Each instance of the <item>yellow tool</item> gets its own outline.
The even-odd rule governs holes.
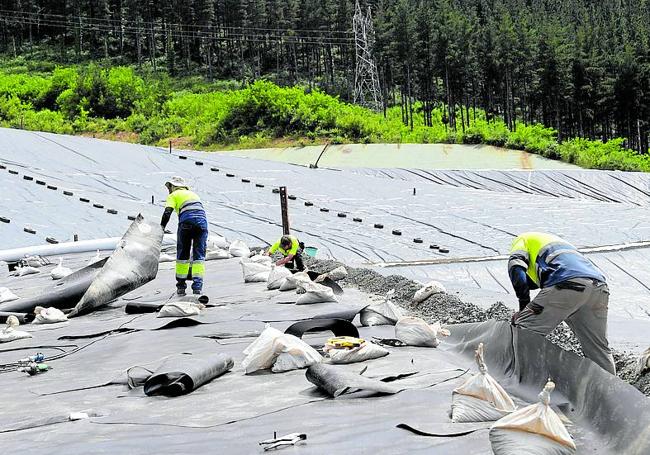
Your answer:
[[[365,341],[364,339],[347,336],[343,336],[341,337],[337,337],[331,338],[327,340],[326,347],[337,349],[350,349],[361,346]]]

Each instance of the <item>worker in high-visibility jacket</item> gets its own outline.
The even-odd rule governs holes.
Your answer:
[[[305,246],[294,236],[288,235],[284,235],[266,251],[265,255],[271,255],[278,252],[284,257],[276,262],[276,266],[286,266],[287,268],[294,269],[301,271],[305,269],[302,257],[302,252]]]
[[[520,235],[513,241],[508,264],[509,276],[519,301],[519,311],[513,318],[513,324],[518,327],[525,328],[545,336],[556,328],[562,321],[566,321],[580,342],[585,356],[610,373],[615,374],[615,365],[607,339],[607,320],[609,293],[605,278],[601,271],[572,245],[558,237],[547,233],[529,232]],[[533,300],[530,299],[530,289],[541,289]]]
[[[177,295],[185,295],[187,286],[186,281],[189,277],[191,270],[192,288],[194,294],[201,294],[203,286],[203,281],[205,270],[205,259],[208,234],[208,225],[205,211],[199,197],[191,191],[183,178],[175,176],[164,182],[169,192],[161,222],[164,230],[174,210],[178,215],[176,274]]]

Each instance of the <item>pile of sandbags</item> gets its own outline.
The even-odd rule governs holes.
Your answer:
[[[440,283],[436,281],[431,281],[425,285],[419,290],[414,294],[413,301],[416,303],[420,303],[424,301],[434,294],[441,293],[446,293],[445,287]]]
[[[395,324],[395,338],[408,346],[431,347],[438,347],[441,337],[449,336],[449,331],[441,327],[441,325],[438,321],[431,325],[427,324],[423,319],[416,317],[403,317]]]
[[[539,395],[539,403],[525,407],[506,416],[494,423],[489,432],[489,437],[492,449],[495,455],[518,455],[522,454],[537,455],[574,455],[576,451],[576,445],[560,418],[550,406],[550,396],[555,387],[553,382],[549,381]]]
[[[305,368],[322,361],[322,357],[317,351],[300,339],[292,335],[285,334],[278,330],[267,326],[257,339],[244,350],[245,357],[242,364],[247,375],[256,371],[270,368],[274,372],[281,372]]]
[[[299,296],[296,302],[297,305],[331,302],[337,302],[337,300],[332,289],[328,287],[310,281],[310,282],[301,283],[301,286],[304,288],[305,292]]]
[[[66,322],[68,319],[66,315],[62,311],[58,309],[53,307],[45,308],[38,306],[34,309],[35,318],[32,324],[49,324],[62,322]]]
[[[494,378],[488,374],[488,370],[484,360],[483,352],[484,346],[481,342],[476,351],[475,358],[480,372],[470,378],[463,384],[452,392],[452,422],[474,422],[495,421],[516,410],[513,400]]]
[[[228,250],[230,255],[234,257],[238,257],[247,258],[251,256],[251,252],[249,248],[243,241],[239,240],[234,240],[230,245]]]

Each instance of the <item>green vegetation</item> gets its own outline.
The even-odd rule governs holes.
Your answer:
[[[374,142],[488,144],[523,150],[590,168],[649,171],[649,157],[624,148],[621,138],[607,142],[578,139],[558,143],[556,131],[542,126],[518,123],[512,132],[501,119],[487,121],[484,111],[468,110],[466,115],[473,117],[465,131],[449,129],[442,108],[432,110],[429,127],[423,123],[424,116],[414,116],[413,126],[403,124],[400,107],[389,108],[385,117],[361,107],[343,102],[318,90],[301,87],[282,88],[268,81],[259,80],[242,88],[233,88],[233,84],[212,84],[195,80],[176,80],[150,74],[140,75],[130,67],[103,68],[94,64],[78,67],[60,67],[38,71],[14,63],[0,70],[0,126],[72,134],[98,134],[103,137],[125,139],[144,143],[165,145],[170,138],[185,146],[204,149],[261,147],[272,145],[280,141],[284,144]],[[422,104],[415,103],[414,110],[422,110]]]

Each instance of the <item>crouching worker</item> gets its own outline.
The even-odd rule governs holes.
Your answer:
[[[615,374],[615,366],[607,338],[607,320],[609,291],[603,275],[592,262],[585,257],[572,245],[560,238],[550,234],[530,232],[522,234],[513,241],[508,264],[509,275],[519,301],[519,311],[513,318],[513,324],[545,336],[563,321],[567,323],[581,343],[585,356],[610,373]],[[534,299],[530,301],[530,289],[541,289]]]
[[[200,294],[202,290],[205,265],[206,246],[208,235],[208,228],[206,214],[199,197],[191,191],[183,178],[175,176],[166,181],[165,185],[169,192],[166,202],[166,206],[161,221],[161,225],[164,229],[169,221],[173,210],[178,214],[177,245],[176,276],[177,295],[186,295],[186,280],[191,277],[193,281],[192,288],[194,294]]]
[[[283,265],[290,269],[294,269],[302,272],[305,269],[302,257],[302,252],[304,248],[304,244],[295,237],[290,235],[283,235],[280,239],[269,248],[265,254],[270,256],[276,252],[281,253],[284,257],[276,262],[277,267]]]

